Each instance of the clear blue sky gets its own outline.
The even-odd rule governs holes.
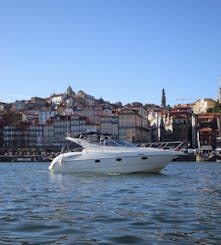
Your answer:
[[[216,0],[0,0],[0,101],[10,102],[19,99],[29,99],[34,96],[47,97],[54,93],[63,93],[70,84],[75,92],[82,90],[96,98],[102,98],[111,102],[120,101],[124,104],[136,101],[143,103],[161,104],[161,92],[164,87],[166,94],[167,104],[174,105],[180,103],[177,99],[188,99],[183,103],[189,103],[201,98],[218,99],[219,81],[221,70],[221,0]]]

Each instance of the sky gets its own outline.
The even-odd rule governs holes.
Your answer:
[[[220,85],[221,65],[221,0],[215,0],[0,0],[0,102],[12,102],[16,100],[29,99],[35,96],[45,98],[53,94],[58,94],[66,92],[67,87],[71,86],[74,92],[81,90],[90,95],[114,103],[120,101],[124,104],[135,102],[161,104],[162,89],[165,89],[166,99],[166,104],[173,106],[182,103],[190,103],[202,98],[208,98],[217,99]]]

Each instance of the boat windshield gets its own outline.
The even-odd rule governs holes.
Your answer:
[[[104,145],[109,146],[124,147],[134,147],[136,146],[131,143],[125,140],[122,140],[118,139],[114,140],[108,139],[110,140],[105,140],[103,143]]]
[[[125,140],[119,139],[115,141],[121,145],[121,146],[128,147],[137,147],[135,145]]]
[[[78,138],[83,139],[87,142],[94,145],[97,145],[102,146],[100,145],[107,146],[124,147],[136,147],[135,145],[131,143],[124,139],[116,139],[110,136],[106,135],[107,136],[103,135],[94,134],[91,134],[87,135],[82,135]]]

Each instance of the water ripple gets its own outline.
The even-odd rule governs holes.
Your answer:
[[[52,174],[47,171],[47,165],[40,163],[0,163],[1,176],[0,181],[1,186],[0,193],[0,244],[26,245],[41,244],[157,244],[221,244],[221,186],[220,179],[221,171],[220,164],[173,163],[158,175],[124,175],[102,176],[76,176],[72,174]]]

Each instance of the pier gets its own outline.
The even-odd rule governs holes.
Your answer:
[[[57,155],[60,151],[60,147],[35,147],[33,148],[5,148],[0,150],[0,162],[35,162],[33,161],[41,162],[45,162],[50,161],[50,159]]]

